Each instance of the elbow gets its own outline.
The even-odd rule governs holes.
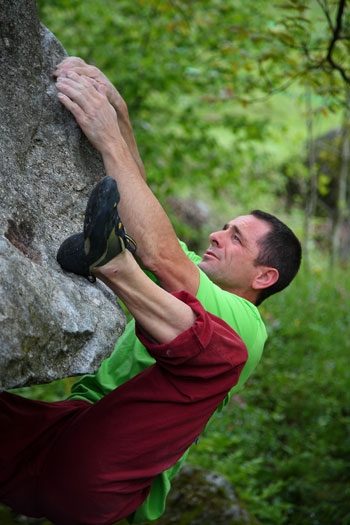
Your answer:
[[[173,249],[168,242],[163,242],[159,239],[157,239],[148,246],[140,245],[139,246],[136,252],[137,257],[141,263],[142,267],[157,276],[158,274],[171,269],[177,261],[180,253],[183,258],[184,254],[179,245],[177,243]]]
[[[160,265],[160,258],[154,254],[145,250],[137,249],[136,254],[136,256],[139,262],[143,269],[149,271],[155,275]]]

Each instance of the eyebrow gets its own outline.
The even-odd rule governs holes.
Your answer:
[[[240,229],[240,228],[235,225],[231,225],[227,223],[226,223],[223,228],[225,230],[232,228],[242,239],[244,241],[246,241],[246,239],[244,235]]]

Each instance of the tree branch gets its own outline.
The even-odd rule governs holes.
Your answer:
[[[319,4],[322,8],[328,21],[331,30],[333,35],[328,48],[327,56],[320,63],[321,67],[324,62],[328,62],[332,68],[338,71],[341,75],[345,82],[350,83],[350,76],[346,72],[346,70],[333,59],[333,52],[337,41],[342,39],[341,35],[342,27],[343,16],[346,3],[346,0],[339,0],[335,26],[333,26],[329,13],[325,5],[321,5],[320,1]]]

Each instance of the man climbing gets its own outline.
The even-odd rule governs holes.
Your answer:
[[[214,412],[222,408],[249,377],[260,359],[266,338],[266,331],[256,306],[268,296],[285,288],[298,272],[301,256],[300,244],[292,231],[275,217],[258,210],[228,221],[222,230],[210,234],[210,246],[202,258],[191,252],[178,240],[166,214],[146,183],[143,165],[138,153],[125,103],[118,92],[100,71],[76,58],[68,58],[58,67],[56,73],[59,99],[74,116],[86,136],[102,155],[107,175],[93,191],[88,204],[84,231],[75,234],[64,242],[59,251],[58,260],[65,270],[104,281],[124,302],[138,323],[130,322],[110,358],[104,361],[96,374],[84,376],[74,386],[69,400],[54,404],[33,402],[7,394],[0,395],[0,428],[12,428],[1,437],[0,500],[26,514],[39,516],[43,513],[56,524],[112,524],[126,515],[131,523],[158,518],[163,512],[171,481],[185,459],[191,444],[198,436]],[[33,430],[25,444],[16,437],[15,413],[19,428],[27,416]],[[136,255],[153,280],[145,275],[133,258],[137,243]]]

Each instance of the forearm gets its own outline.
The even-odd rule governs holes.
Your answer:
[[[127,106],[125,102],[121,97],[118,91],[114,88],[109,94],[109,100],[111,104],[115,109],[117,113],[118,118],[118,122],[122,137],[125,141],[132,156],[137,166],[139,173],[144,180],[146,180],[146,172],[139,152],[134,133],[131,123]]]
[[[125,143],[119,141],[102,153],[105,168],[108,175],[116,180],[121,195],[121,199],[118,208],[123,221],[129,234],[134,237],[138,245],[137,254],[146,268],[152,271],[156,270],[157,260],[161,254],[169,254],[174,250],[180,250],[175,232],[164,210],[146,183],[144,179],[140,177],[137,167]]]

